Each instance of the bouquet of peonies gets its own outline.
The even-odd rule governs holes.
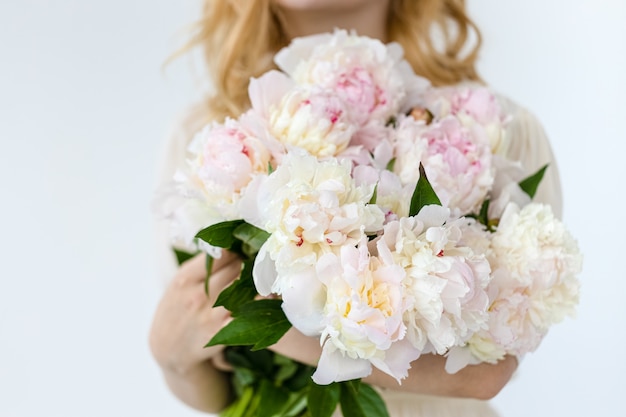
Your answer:
[[[241,276],[220,294],[217,303],[231,310],[234,319],[211,340],[209,345],[252,346],[229,349],[227,356],[235,368],[235,382],[240,398],[224,415],[301,415],[306,407],[312,417],[330,416],[339,403],[345,416],[387,415],[378,393],[359,381],[376,368],[400,381],[407,377],[412,362],[425,352],[447,356],[447,371],[454,372],[469,364],[498,361],[508,354],[519,355],[535,350],[550,326],[573,314],[578,297],[581,257],[575,241],[547,205],[530,202],[546,168],[528,174],[518,162],[505,159],[505,126],[509,119],[488,89],[476,86],[436,88],[414,74],[398,46],[341,31],[297,39],[274,57],[279,68],[250,81],[250,110],[239,117],[205,127],[191,142],[189,165],[175,176],[185,201],[171,213],[178,237],[206,252],[209,263],[225,249],[239,253],[244,260]],[[276,342],[291,327],[319,340],[323,350],[316,369],[305,367],[264,350]]]

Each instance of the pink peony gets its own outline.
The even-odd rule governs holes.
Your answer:
[[[325,34],[302,38],[296,38],[292,43],[277,54],[275,60],[279,67],[301,85],[317,85],[334,90],[349,106],[353,120],[360,124],[375,119],[384,125],[393,116],[406,109],[408,99],[422,92],[429,85],[428,81],[415,75],[409,64],[402,59],[402,49],[396,44],[386,45],[377,40],[351,34],[344,30],[337,30],[332,34]]]
[[[394,170],[405,184],[415,184],[419,177],[419,163],[423,164],[429,181],[444,206],[459,210],[463,214],[478,212],[493,183],[492,156],[487,139],[478,131],[466,128],[454,116],[450,116],[427,126],[423,121],[416,121],[411,117],[402,118],[395,134],[396,158]]]
[[[173,219],[185,243],[191,243],[199,230],[221,221],[236,219],[240,217],[238,204],[243,191],[255,176],[266,174],[271,160],[269,152],[253,130],[239,120],[228,119],[222,124],[214,123],[205,127],[201,132],[196,135],[189,146],[190,158],[185,169],[179,171],[175,176],[180,191],[185,198],[173,213]]]
[[[463,87],[453,87],[435,88],[425,94],[427,106],[439,120],[449,115],[455,115],[465,127],[481,129],[489,139],[492,153],[504,154],[506,149],[505,132],[505,126],[510,119],[502,110],[496,96],[487,88],[476,85],[472,86],[468,85]]]

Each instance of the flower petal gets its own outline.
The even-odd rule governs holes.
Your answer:
[[[326,292],[321,282],[316,278],[314,269],[297,272],[297,276],[289,280],[291,285],[282,290],[282,295],[283,303],[282,307],[288,319],[299,331],[308,336],[318,336],[322,331],[324,327],[322,323],[324,316],[323,311],[326,298]]]
[[[448,353],[445,365],[446,372],[450,374],[454,374],[465,367],[471,362],[472,358],[471,352],[469,348],[465,347],[456,346],[451,348]]]
[[[263,296],[266,296],[270,294],[273,285],[277,278],[277,274],[274,261],[271,259],[267,251],[267,241],[260,249],[256,257],[253,269],[253,279],[258,293]]]
[[[418,349],[414,348],[407,338],[403,340],[393,343],[389,349],[385,351],[385,359],[381,360],[377,358],[372,358],[371,361],[373,365],[382,371],[393,377],[401,384],[401,380],[408,376],[408,371],[411,367],[411,362],[419,358],[421,353]]]
[[[360,359],[353,359],[344,355],[331,343],[325,343],[316,371],[312,377],[314,382],[319,385],[327,385],[333,382],[347,381],[354,379],[366,377],[371,374],[371,365],[368,360]]]

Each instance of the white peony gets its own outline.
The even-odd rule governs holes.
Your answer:
[[[319,364],[313,378],[316,383],[327,384],[333,381],[341,381],[369,375],[372,365],[400,381],[407,376],[410,363],[419,356],[419,351],[407,344],[403,349],[390,351],[393,345],[403,339],[406,333],[406,327],[403,322],[404,301],[402,291],[402,283],[405,273],[400,266],[393,264],[386,264],[380,259],[369,255],[365,237],[357,247],[347,245],[342,247],[339,256],[329,252],[320,258],[317,265],[318,276],[327,288],[327,295],[324,311],[325,317],[322,322],[324,327],[321,337],[323,349]],[[362,373],[354,375],[354,369],[359,369]]]
[[[577,285],[576,275],[581,271],[582,259],[577,244],[562,222],[555,217],[550,206],[537,203],[531,203],[521,209],[515,204],[509,204],[502,215],[497,229],[492,238],[491,252],[489,258],[494,270],[504,269],[509,277],[522,285],[532,287],[533,291],[554,288],[561,285]],[[568,303],[568,308],[574,305]]]
[[[357,184],[371,184],[376,186],[376,205],[381,208],[385,214],[385,223],[404,217],[408,217],[411,198],[414,188],[407,185],[403,185],[397,175],[387,170],[381,170],[365,165],[359,165],[354,168],[353,172],[353,176]]]
[[[317,88],[304,88],[300,87],[293,90],[283,97],[279,104],[270,108],[269,129],[272,135],[280,142],[288,146],[296,146],[304,149],[313,155],[323,158],[336,155],[346,149],[357,127],[349,118],[347,105],[331,90],[324,90]]]
[[[493,269],[493,278],[488,287],[490,300],[488,328],[477,332],[469,341],[464,349],[471,354],[471,358],[458,350],[452,355],[448,369],[454,371],[475,360],[494,363],[508,354],[520,356],[535,350],[551,326],[561,321],[567,316],[573,316],[579,299],[579,282],[576,276],[581,272],[582,258],[576,242],[560,221],[555,217],[549,205],[531,203],[521,209],[511,202],[506,208],[495,233],[491,236],[491,246],[488,252],[488,258]]]
[[[369,204],[375,186],[357,186],[351,176],[351,166],[349,161],[340,162],[335,159],[320,160],[303,152],[291,152],[284,157],[283,162],[271,175],[260,179],[250,186],[242,203],[243,219],[272,234],[259,251],[255,264],[255,280],[259,294],[266,295],[272,292],[279,294],[289,285],[289,278],[293,272],[315,264],[318,258],[325,253],[338,251],[342,245],[356,245],[366,233],[374,233],[382,228],[384,213],[375,205]]]
[[[417,216],[404,218],[386,225],[383,234],[377,242],[378,256],[384,259],[388,257],[405,269],[406,275],[403,284],[406,307],[404,317],[409,341],[420,351],[445,353],[450,347],[464,343],[473,333],[483,327],[487,319],[488,298],[485,289],[489,281],[489,265],[482,255],[474,254],[470,248],[459,245],[462,235],[460,224],[463,220],[448,222],[449,210],[439,206],[425,206]]]
[[[528,174],[519,161],[511,161],[499,155],[494,155],[493,160],[493,165],[495,170],[494,183],[490,195],[490,202],[488,212],[488,219],[500,219],[505,209],[510,203],[515,203],[518,207],[523,207],[530,203],[531,199],[528,194],[521,189],[519,183],[526,178]]]
[[[287,149],[294,147],[302,148],[313,155],[321,158],[335,156],[345,150],[358,127],[351,118],[345,101],[331,89],[316,85],[303,86],[296,84],[284,74],[276,71],[271,71],[256,79],[251,80],[249,89],[252,106],[252,113],[268,134],[266,141],[279,162]]]

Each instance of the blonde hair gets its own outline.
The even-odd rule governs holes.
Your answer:
[[[289,42],[284,34],[270,0],[204,0],[201,19],[195,24],[192,37],[183,52],[196,47],[201,47],[214,91],[207,99],[200,110],[204,122],[211,120],[220,120],[227,116],[235,117],[248,108],[247,88],[250,77],[256,77],[275,67],[273,60],[274,54]],[[388,18],[388,39],[402,45],[405,51],[405,57],[417,73],[427,78],[435,85],[448,85],[467,80],[480,80],[475,67],[481,39],[479,30],[465,12],[465,0],[391,0]],[[472,32],[475,36],[473,44],[468,46]],[[437,40],[435,33],[442,36]],[[436,45],[438,40],[444,45]]]

